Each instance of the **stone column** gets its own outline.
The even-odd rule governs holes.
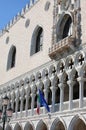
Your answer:
[[[48,89],[44,89],[44,97],[47,103],[48,103]],[[46,113],[46,110],[45,107],[43,113]]]
[[[20,109],[21,114],[23,110],[23,97],[21,97],[21,100]]]
[[[15,111],[16,113],[16,118],[17,116],[18,109],[18,105],[19,99],[18,98],[15,99],[16,105]]]
[[[56,91],[55,87],[52,86],[51,88],[52,94],[52,112],[54,112],[55,108],[55,91]]]
[[[35,94],[32,93],[31,96],[31,100],[32,98],[31,103],[31,115],[34,115],[34,106]]]
[[[61,83],[58,85],[60,89],[60,111],[64,110],[63,109],[63,105],[64,93],[64,85],[65,84]]]
[[[27,95],[25,96],[26,100],[26,104],[25,109],[27,112],[28,108],[28,100],[29,96]]]
[[[70,111],[73,107],[73,84],[74,86],[73,81],[68,80],[70,81],[67,82],[69,86],[69,109]]]
[[[84,83],[82,79],[80,79],[79,82],[79,108],[82,108],[83,106],[83,85]]]

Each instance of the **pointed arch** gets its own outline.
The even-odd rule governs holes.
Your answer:
[[[16,47],[13,45],[12,45],[9,52],[8,56],[7,65],[7,70],[8,70],[14,67],[15,66],[16,56]]]
[[[53,122],[51,126],[50,130],[57,130],[61,129],[62,130],[66,130],[67,128],[66,124],[65,123],[62,119],[56,118]]]
[[[86,128],[86,119],[82,116],[77,114],[77,115],[73,117],[70,123],[68,130],[78,130],[76,129],[81,130],[85,130]]]
[[[72,34],[72,30],[73,18],[71,14],[72,13],[66,13],[64,12],[60,17],[60,19],[58,21],[56,30],[57,36],[57,42],[67,37],[67,36],[71,36]]]
[[[14,126],[14,130],[22,130],[21,125],[20,127],[19,123],[16,123],[15,128]]]
[[[11,126],[9,124],[7,125],[5,130],[12,130]]]
[[[24,127],[24,130],[33,130],[33,125],[32,127],[31,123],[27,122]]]
[[[31,45],[30,56],[31,56],[36,53],[42,50],[43,40],[43,28],[42,27],[37,25],[37,26],[34,31],[32,36]]]
[[[36,130],[48,130],[47,125],[42,121],[44,120],[40,120],[37,125]]]
[[[74,57],[72,56],[70,56],[66,58],[65,66],[66,70],[71,69],[73,68],[74,64]]]
[[[63,72],[65,68],[65,61],[64,60],[60,60],[57,64],[57,73]]]
[[[75,59],[75,63],[76,67],[76,69],[78,65],[82,65],[84,63],[85,59],[86,55],[85,57],[85,52],[83,51],[78,51],[80,52],[76,53]]]

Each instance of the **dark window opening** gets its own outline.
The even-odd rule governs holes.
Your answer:
[[[33,33],[31,43],[31,47],[30,54],[31,56],[36,53],[42,50],[43,48],[43,28],[37,26],[37,27]]]
[[[11,68],[15,66],[15,61],[16,53],[16,49],[14,49],[13,52],[12,57]]]
[[[36,40],[36,48],[35,52],[37,53],[38,52],[42,49],[42,44],[43,40],[42,42],[43,36],[43,29],[41,27],[38,32],[38,34]]]
[[[69,17],[65,24],[63,31],[63,34],[62,39],[67,37],[67,36],[71,34],[70,30],[71,32],[71,25],[72,21],[71,17]]]
[[[79,99],[79,83],[77,82],[73,87],[73,99],[76,100],[74,99]]]
[[[59,86],[55,93],[55,103],[60,103],[60,89]]]
[[[12,46],[9,52],[8,57],[7,66],[7,70],[8,70],[14,67],[15,66],[16,54],[16,47],[14,46]]]

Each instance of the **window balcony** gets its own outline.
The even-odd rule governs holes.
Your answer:
[[[59,54],[63,54],[69,50],[74,50],[75,46],[74,44],[75,38],[71,36],[69,36],[65,38],[55,44],[52,45],[50,49],[49,47],[49,54],[48,54],[51,59],[53,59],[59,56]]]

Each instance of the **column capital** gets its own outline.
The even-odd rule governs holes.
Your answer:
[[[82,80],[82,82],[86,81],[86,78],[80,77],[79,78],[78,76],[77,81],[81,82]]]
[[[67,80],[67,84],[70,86],[68,87],[73,87],[76,82],[76,81],[69,80],[68,82]]]
[[[62,89],[66,86],[68,85],[65,83],[61,83],[57,85],[60,87],[58,88]]]

